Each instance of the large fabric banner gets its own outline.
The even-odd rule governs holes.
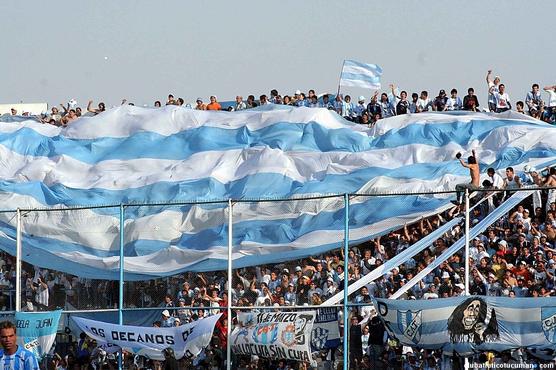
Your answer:
[[[92,117],[82,117],[67,127],[58,127],[37,122],[31,117],[0,116],[0,202],[4,210],[15,211],[0,213],[0,250],[16,255],[17,209],[57,208],[57,212],[32,212],[27,215],[22,233],[27,252],[22,256],[26,262],[91,279],[119,279],[119,228],[119,204],[138,203],[212,202],[176,206],[126,207],[124,214],[125,281],[140,281],[190,271],[216,271],[226,269],[228,261],[228,199],[248,199],[289,198],[288,202],[239,202],[233,206],[233,260],[235,268],[293,260],[319,254],[338,247],[338,234],[345,232],[343,197],[329,197],[308,201],[301,198],[323,195],[352,193],[365,194],[434,192],[454,189],[455,185],[469,180],[469,172],[455,161],[455,152],[476,149],[483,167],[492,167],[501,174],[508,165],[520,173],[526,165],[541,168],[556,162],[556,126],[515,113],[489,114],[466,112],[424,112],[417,115],[403,115],[382,119],[372,128],[346,121],[335,112],[322,108],[293,107],[270,104],[254,109],[232,112],[197,111],[176,106],[151,109],[125,105]],[[358,244],[385,234],[401,225],[408,224],[450,208],[454,194],[389,196],[387,208],[382,197],[352,197],[349,208],[350,244]],[[377,84],[377,66],[346,61],[343,82]],[[95,204],[113,204],[114,208],[67,210],[62,208],[91,204],[93,198]]]
[[[311,333],[311,345],[313,351],[318,351],[324,349],[335,348],[340,345],[340,337],[338,323],[338,312],[336,307],[325,307],[317,310],[312,332]]]
[[[15,317],[15,323],[17,330],[17,341],[20,346],[34,353],[37,358],[41,359],[50,351],[55,339],[62,310],[56,310],[58,311],[36,313],[30,312],[16,312]]]
[[[215,325],[222,314],[218,314],[182,326],[170,328],[161,328],[120,325],[91,320],[77,317],[72,317],[76,324],[89,336],[102,344],[107,343],[118,346],[133,353],[147,356],[152,359],[165,359],[161,351],[169,347],[173,349],[178,360],[183,357],[192,358],[198,355],[204,347],[208,345],[211,339]]]
[[[447,352],[455,351],[460,354],[466,354],[487,350],[500,351],[525,347],[530,350],[544,352],[548,349],[552,354],[556,344],[556,298],[519,298],[472,296],[463,297],[427,300],[396,300],[376,299],[374,303],[389,333],[405,345],[430,349],[442,349]]]
[[[307,362],[313,362],[311,355],[311,335],[316,312],[290,312],[238,313],[238,324],[233,331],[231,337],[231,345],[234,353],[244,355],[254,355],[267,358],[293,360]]]

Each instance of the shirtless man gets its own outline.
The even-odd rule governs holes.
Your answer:
[[[471,150],[473,155],[468,157],[467,164],[461,158],[461,153],[457,153],[456,157],[460,162],[462,166],[469,169],[471,179],[471,183],[459,184],[456,185],[457,196],[457,200],[451,202],[459,206],[462,202],[463,193],[467,189],[471,191],[479,189],[480,185],[480,170],[477,156],[475,150]]]

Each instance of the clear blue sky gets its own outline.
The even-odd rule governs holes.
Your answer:
[[[297,0],[244,2],[240,1],[191,2],[187,1],[26,1],[4,0],[0,2],[2,47],[0,103],[43,102],[58,104],[74,97],[83,107],[88,99],[103,100],[110,106],[125,98],[139,105],[162,99],[170,92],[191,102],[198,96],[218,95],[220,100],[231,100],[238,94],[263,94],[276,87],[282,94],[290,94],[297,89],[304,91],[313,88],[319,93],[336,91],[342,60],[349,59],[378,64],[383,68],[383,89],[391,82],[410,92],[425,89],[435,96],[439,89],[456,87],[462,95],[469,85],[477,90],[482,106],[486,103],[485,71],[490,68],[502,78],[513,101],[523,99],[531,84],[536,81],[542,86],[556,83],[554,25],[556,1],[494,1],[472,0],[463,2],[413,1],[336,1]],[[345,88],[346,93],[369,96],[372,92],[354,88]]]

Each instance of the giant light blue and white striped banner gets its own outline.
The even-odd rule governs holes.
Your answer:
[[[374,304],[388,331],[405,345],[421,348],[434,349],[442,349],[450,354],[454,351],[460,354],[468,354],[481,351],[501,351],[525,347],[543,353],[547,350],[551,350],[554,358],[556,354],[553,350],[556,345],[556,298],[518,298],[475,296],[425,300],[398,300],[376,299]]]
[[[377,65],[363,63],[352,60],[345,60],[343,66],[340,79],[340,86],[349,86],[376,89],[380,89],[381,87],[380,78],[383,72],[381,67]]]
[[[335,113],[325,109],[299,108],[272,105],[264,108],[239,112],[217,112],[195,111],[173,106],[157,109],[122,106],[93,117],[82,118],[65,129],[30,121],[0,122],[0,203],[3,209],[27,209],[106,204],[223,200],[219,203],[172,206],[130,207],[125,208],[124,232],[125,278],[130,280],[169,275],[185,271],[203,271],[225,269],[227,265],[228,219],[227,199],[266,198],[295,198],[348,193],[421,192],[452,190],[457,183],[468,182],[468,171],[454,159],[455,152],[476,149],[483,169],[490,166],[503,171],[507,165],[519,169],[526,164],[538,167],[556,161],[555,127],[518,115],[455,114],[427,113],[382,119],[374,129],[345,121]],[[234,267],[276,262],[317,254],[342,246],[344,204],[342,196],[312,200],[297,199],[285,202],[237,203],[233,206],[233,249]],[[119,207],[76,211],[26,212],[22,218],[23,259],[30,263],[87,277],[117,279],[119,266]],[[450,207],[451,195],[408,195],[392,197],[355,197],[350,200],[350,240],[355,243],[371,239],[401,225]],[[16,216],[9,212],[0,214],[0,248],[15,255]]]

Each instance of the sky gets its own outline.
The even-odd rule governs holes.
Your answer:
[[[233,100],[236,95],[267,94],[275,87],[282,95],[314,89],[319,93],[336,93],[340,71],[344,58],[377,64],[383,68],[382,85],[385,90],[391,82],[410,93],[427,89],[432,97],[441,89],[457,88],[462,96],[468,87],[474,87],[482,105],[486,105],[486,71],[491,68],[494,75],[500,75],[513,101],[522,100],[534,81],[543,86],[556,84],[554,25],[556,1],[426,1],[341,1],[293,0],[248,2],[215,0],[210,2],[121,0],[115,1],[26,1],[4,0],[0,2],[0,37],[4,46],[0,62],[0,103],[41,102],[57,105],[73,98],[83,107],[89,99],[116,106],[124,98],[138,105],[153,104],[154,100],[164,100],[169,92],[190,102],[216,94],[221,101]],[[341,88],[344,94],[371,96],[373,91],[357,88]]]

